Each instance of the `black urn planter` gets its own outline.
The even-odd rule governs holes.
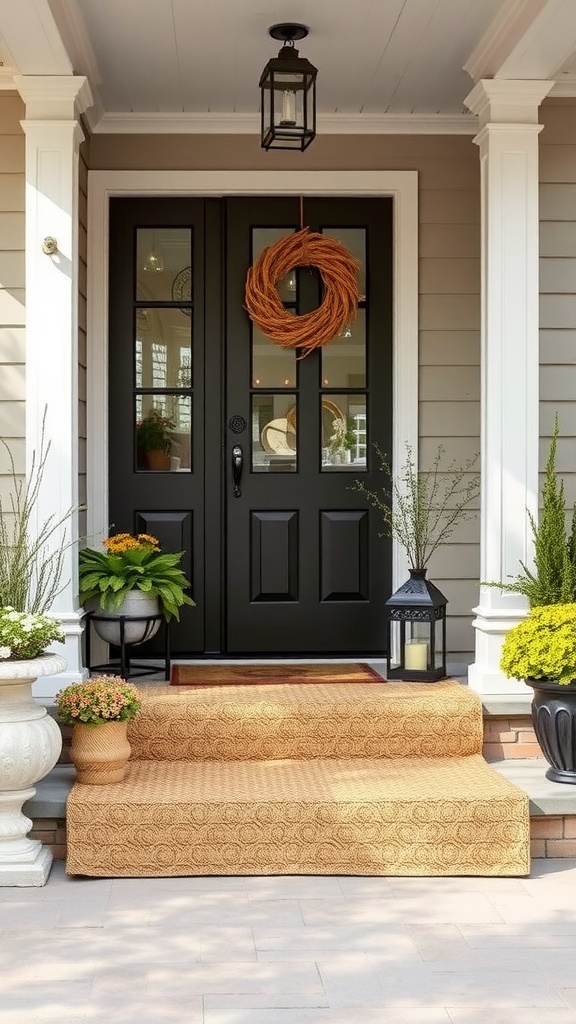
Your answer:
[[[526,683],[531,686],[534,692],[532,703],[532,721],[537,740],[550,767],[546,772],[546,777],[554,782],[576,784],[576,680],[564,686],[551,680],[526,679]]]

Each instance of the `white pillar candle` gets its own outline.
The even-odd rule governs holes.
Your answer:
[[[407,642],[405,649],[405,668],[408,670],[426,671],[428,667],[428,643],[425,641],[418,641],[414,640]]]

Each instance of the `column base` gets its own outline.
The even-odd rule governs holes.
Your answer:
[[[37,841],[29,841],[31,845],[34,844],[33,859],[20,862],[18,861],[4,863],[0,862],[0,887],[40,887],[46,885],[53,861],[52,852]]]
[[[525,608],[509,609],[479,607],[473,609],[476,616],[472,624],[476,631],[476,654],[474,663],[470,665],[468,672],[468,683],[471,689],[480,694],[508,695],[531,694],[530,689],[522,680],[507,679],[500,669],[501,650],[504,638],[509,629],[525,618],[527,613]]]

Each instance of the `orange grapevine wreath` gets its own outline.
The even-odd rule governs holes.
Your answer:
[[[356,319],[358,303],[362,297],[358,289],[357,274],[359,263],[338,239],[304,228],[264,249],[248,272],[245,291],[245,303],[249,316],[269,339],[283,347],[303,349],[301,359],[315,349],[330,342]],[[321,304],[313,312],[297,315],[285,308],[275,286],[289,271],[298,266],[315,266],[319,271],[325,288]]]

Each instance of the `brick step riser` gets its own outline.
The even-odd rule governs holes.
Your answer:
[[[510,716],[499,718],[494,716],[484,717],[484,734],[482,754],[487,761],[498,761],[510,759],[526,759],[542,757],[542,751],[535,737],[530,715],[524,716]]]

